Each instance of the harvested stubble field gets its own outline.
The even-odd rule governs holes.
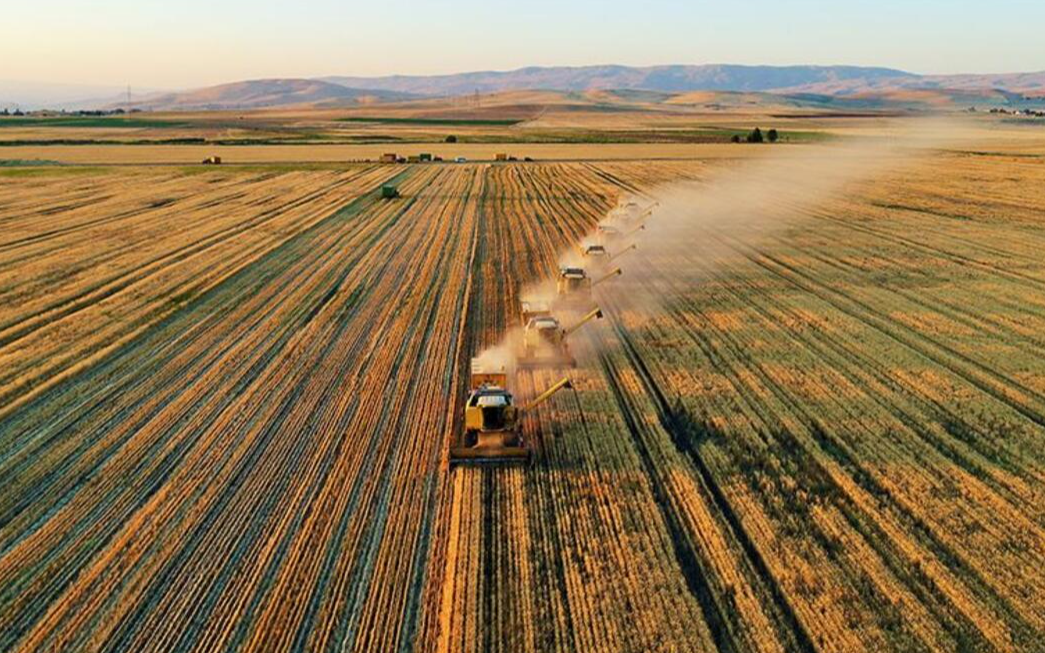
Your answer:
[[[940,154],[930,164],[856,185],[763,239],[708,226],[693,247],[639,250],[624,260],[625,275],[597,293],[607,315],[579,345],[574,393],[561,393],[525,423],[537,453],[531,469],[447,469],[444,449],[459,426],[470,356],[502,339],[526,285],[552,276],[561,252],[591,230],[621,196],[650,194],[664,180],[702,180],[718,162],[633,162],[436,166],[352,166],[322,171],[216,170],[190,174],[159,168],[0,179],[0,651],[420,650],[425,651],[1034,651],[1045,636],[1045,266],[1045,164],[1015,157]],[[526,398],[553,382],[562,371],[520,373],[517,389]],[[405,197],[384,203],[375,191],[394,178]]]

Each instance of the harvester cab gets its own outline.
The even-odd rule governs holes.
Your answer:
[[[654,202],[644,209],[640,208],[636,202],[628,202],[619,212],[620,217],[625,223],[629,223],[641,222],[653,214],[654,210],[659,206],[659,202]]]
[[[517,356],[517,364],[521,370],[545,367],[575,367],[576,361],[569,349],[568,338],[582,326],[593,319],[600,319],[604,316],[600,308],[594,308],[570,328],[563,328],[560,322],[552,316],[536,317],[531,319],[524,329],[522,347]]]
[[[600,224],[597,228],[597,233],[601,242],[606,243],[611,242],[618,238],[622,233],[620,229],[613,225],[605,224]]]
[[[381,195],[382,199],[391,200],[400,197],[400,194],[397,186],[392,184],[386,184],[381,187]]]
[[[560,275],[557,281],[556,289],[558,297],[562,300],[582,300],[590,297],[592,284],[591,280],[584,268],[578,267],[565,267],[560,269]]]
[[[605,259],[608,255],[606,248],[602,244],[586,243],[581,247],[581,253],[586,257],[593,260]]]
[[[530,452],[523,440],[520,427],[521,415],[544,402],[561,389],[573,387],[565,377],[524,407],[516,407],[512,393],[506,389],[508,375],[504,366],[490,367],[483,364],[477,359],[473,359],[471,381],[472,388],[466,401],[463,437],[450,448],[450,464],[474,463],[485,464],[524,462],[529,459]]]
[[[552,315],[550,306],[547,302],[527,301],[521,301],[521,323],[524,328],[528,325],[531,319],[539,317],[549,317]]]

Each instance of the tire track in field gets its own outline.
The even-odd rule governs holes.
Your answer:
[[[821,210],[809,214],[818,219],[836,224],[844,228],[910,249],[935,256],[961,266],[969,266],[986,272],[1039,292],[1045,290],[1045,280],[1013,270],[1007,269],[992,263],[983,261],[935,246],[919,242],[913,239],[882,230],[834,217]]]
[[[694,435],[688,426],[689,420],[672,407],[660,389],[632,341],[630,336],[615,314],[611,314],[610,320],[625,355],[642,384],[644,390],[655,408],[661,426],[669,436],[675,448],[693,464],[701,485],[712,499],[732,539],[739,544],[747,562],[755,572],[754,576],[763,595],[771,599],[775,619],[787,643],[788,650],[812,651],[817,650],[808,633],[797,617],[783,590],[776,581],[764,559],[715,479],[713,474],[694,444]],[[699,555],[695,550],[683,557],[699,561]],[[718,622],[721,628],[723,620],[720,616]],[[663,507],[664,501],[658,501]]]
[[[135,197],[124,203],[133,203],[138,205],[112,212],[111,207],[101,206],[114,196],[104,196],[86,205],[105,213],[100,217],[83,220],[62,226],[67,220],[55,221],[55,225],[51,228],[15,239],[6,239],[0,242],[0,253],[25,247],[62,236],[73,234],[90,229],[115,223],[159,209],[172,207],[176,203],[189,201],[194,196],[186,194],[174,198],[168,197],[173,192],[189,193],[192,189],[180,187],[186,182],[184,178],[178,177],[173,179],[150,180],[154,185],[148,191],[156,196],[161,195],[168,196],[162,200]],[[189,211],[216,205],[214,202],[226,202],[244,197],[246,192],[242,191],[220,196],[215,200],[189,207]],[[247,185],[256,180],[236,180],[236,182],[206,191],[228,192],[238,186]],[[25,258],[4,257],[0,262],[1,270]],[[32,252],[31,256],[39,256],[56,250],[63,245],[57,245],[51,249]],[[38,223],[34,222],[32,226],[37,229]],[[139,202],[146,200],[144,206]],[[0,220],[0,225],[4,225],[4,221]]]
[[[258,268],[253,268],[236,274],[212,292],[200,298],[190,307],[168,320],[172,328],[178,330],[176,326],[183,317],[191,316],[194,310],[205,303],[221,303],[229,297],[238,297],[242,292],[236,287],[244,282],[248,282],[259,277]],[[314,226],[308,234],[304,234],[278,248],[265,260],[271,262],[274,270],[280,269],[286,256],[299,257],[302,253],[293,253],[303,243],[309,242],[311,236],[328,229],[334,220],[328,219]],[[281,348],[292,338],[294,329],[284,330],[283,336],[269,343],[268,361],[272,359]],[[337,212],[337,219],[342,221],[354,215],[360,207],[360,202],[367,203],[375,201],[372,193],[371,195],[355,200],[348,209]],[[134,345],[129,345],[128,352],[138,348]],[[374,236],[375,241],[382,236],[380,232]],[[144,501],[150,495],[144,495],[139,501]],[[258,370],[256,365],[251,369]],[[298,316],[303,313],[299,309]]]
[[[331,187],[321,188],[288,204],[267,210],[248,220],[211,234],[203,240],[188,244],[140,263],[136,269],[124,272],[102,279],[83,289],[78,293],[41,308],[35,316],[0,324],[0,346],[8,345],[24,337],[33,331],[104,299],[147,277],[161,273],[164,268],[205,251],[209,248],[240,233],[256,228],[277,217],[281,212],[301,206],[335,189],[352,183],[356,178],[337,180]]]
[[[660,473],[645,443],[640,422],[634,416],[635,411],[621,389],[618,380],[619,372],[608,356],[600,352],[599,359],[601,367],[628,431],[641,460],[658,508],[669,534],[677,564],[689,590],[699,604],[718,651],[729,652],[738,650],[723,610],[719,604],[706,578],[706,571],[700,560],[700,554],[691,543],[682,519],[678,515],[668,490],[660,478]]]
[[[161,297],[161,300],[143,306],[134,323],[119,327],[123,333],[132,336],[153,323],[157,317],[162,317],[177,308]],[[9,412],[20,402],[25,402],[24,379],[21,384],[10,386],[4,396],[9,403],[6,407],[0,408],[0,412]],[[63,370],[76,369],[68,367],[75,363],[82,369],[82,364],[67,356],[54,364],[61,364],[62,368],[49,371],[49,379],[42,388],[66,375]],[[120,288],[109,288],[103,293],[110,296],[121,289],[139,281],[148,274],[159,274],[163,269],[155,269],[150,272],[135,272],[131,278],[124,278],[119,282]],[[84,293],[80,293],[81,298],[73,305],[65,307],[62,312],[68,315],[78,310],[91,307],[96,300],[97,296],[84,296]],[[35,323],[22,326],[19,336],[24,337],[35,330],[50,325],[50,320],[43,315],[35,319]],[[181,289],[182,294],[191,297],[197,293],[195,289],[215,282],[206,276],[202,277],[197,276],[188,290]],[[258,256],[262,256],[274,246],[278,248],[280,241],[264,244],[246,253],[240,258],[252,259]],[[99,339],[89,346],[94,348],[79,352],[79,361],[86,360],[89,355],[101,348],[111,348],[107,341]],[[220,244],[219,240],[209,239],[209,246]],[[41,391],[41,387],[35,387],[28,396]],[[168,261],[162,264],[168,267],[172,263]],[[225,273],[232,273],[236,269],[228,269]],[[228,268],[227,261],[220,264]],[[15,370],[9,370],[7,374],[14,374]],[[112,334],[109,336],[115,338],[118,334]],[[183,254],[182,259],[190,254]],[[235,264],[242,266],[242,261]],[[191,255],[199,255],[198,251]],[[120,336],[125,339],[129,336]],[[273,216],[266,219],[274,219]],[[239,231],[245,231],[246,227]]]
[[[843,457],[841,453],[850,451],[848,446],[827,433],[818,419],[797,401],[783,392],[735,338],[723,329],[712,329],[732,359],[742,361],[745,369],[753,371],[778,402],[799,419],[812,436],[820,452],[835,459],[840,468],[846,470],[872,497],[892,497],[853,456]],[[908,558],[903,552],[894,547],[894,538],[886,533],[875,515],[863,512],[854,502],[840,507],[859,533],[864,534],[869,530],[877,536],[869,541],[898,576],[912,584],[908,586],[924,598],[926,590],[946,604],[947,609],[943,611],[926,602],[941,621],[953,628],[954,608],[938,586],[926,577],[914,577],[905,569],[897,565],[896,561]],[[980,595],[988,597],[995,605],[999,605],[1008,625],[1015,632],[1027,635],[1029,627],[993,589],[947,545],[932,533],[919,517],[891,498],[892,505],[909,529],[937,559],[955,561],[958,566],[950,568],[960,578],[972,580]],[[729,373],[733,386],[753,412],[762,417],[776,414],[770,406],[745,389],[745,383]],[[975,641],[979,647],[988,643],[971,618],[959,611],[960,632],[965,641]],[[789,450],[809,452],[810,443],[802,441],[786,429],[774,429],[772,437],[784,440]],[[715,369],[727,371],[731,367],[724,359],[712,352],[710,343],[690,330],[690,335],[709,359],[719,361]],[[807,459],[821,478],[848,497],[846,488],[837,484],[832,473],[813,456]]]
[[[919,333],[893,325],[891,321],[878,315],[877,311],[867,303],[849,296],[844,296],[791,265],[762,249],[751,247],[727,236],[726,240],[731,241],[737,252],[765,271],[804,292],[808,293],[829,304],[839,311],[958,376],[985,393],[1006,404],[1039,426],[1045,427],[1045,413],[1035,407],[1045,405],[1045,396],[1034,390],[1017,383],[966,355],[943,343],[935,341]],[[1028,398],[1024,401],[1019,401],[1009,394],[1017,389]],[[966,364],[964,368],[954,364],[954,360]]]

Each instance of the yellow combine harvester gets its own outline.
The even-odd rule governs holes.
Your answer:
[[[572,367],[576,365],[576,361],[570,353],[567,338],[592,319],[600,319],[604,316],[599,308],[595,308],[568,329],[564,329],[556,318],[549,314],[531,317],[524,328],[521,350],[517,353],[517,366],[521,369],[530,369],[542,367]]]
[[[588,275],[585,269],[580,267],[565,267],[560,269],[560,275],[557,281],[556,290],[559,304],[570,306],[580,306],[590,301],[593,287],[609,279],[622,273],[621,268],[616,268],[594,281]]]
[[[611,255],[609,251],[601,245],[589,245],[581,250],[582,254],[586,256],[590,262],[591,268],[596,272],[606,270],[612,262],[624,254],[632,250],[637,249],[637,245],[633,244],[622,248]]]
[[[530,451],[523,440],[520,427],[523,416],[563,388],[573,388],[568,378],[564,378],[529,403],[522,406],[515,406],[513,395],[506,389],[508,375],[504,366],[493,368],[484,367],[477,359],[472,359],[471,389],[465,408],[464,432],[461,440],[450,448],[450,464],[483,464],[524,462],[529,459]]]
[[[654,202],[644,209],[640,208],[638,203],[630,200],[629,202],[620,204],[611,211],[608,215],[609,220],[617,222],[621,224],[633,224],[644,221],[648,217],[652,215],[655,209],[659,206],[659,202]]]
[[[521,302],[521,325],[525,328],[531,319],[539,317],[550,317],[552,314],[550,305],[547,302],[526,300]]]
[[[639,231],[645,229],[645,224],[643,223],[624,231],[614,225],[606,224],[600,224],[597,228],[597,234],[601,242],[608,245],[614,243],[619,242],[635,234]]]
[[[586,243],[580,247],[580,253],[585,257],[593,261],[603,260],[608,257],[608,253],[604,245],[593,243]]]

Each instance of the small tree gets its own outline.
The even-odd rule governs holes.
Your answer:
[[[731,142],[734,143],[740,143],[741,141],[740,135],[736,134],[734,134],[731,138]]]
[[[450,135],[446,137],[445,142],[448,143],[456,143],[458,138],[454,135]]]
[[[764,142],[764,139],[761,130],[757,127],[748,135],[747,140],[750,143],[760,143]]]
[[[774,127],[767,132],[767,138],[770,143],[776,143],[779,137],[777,130]]]

